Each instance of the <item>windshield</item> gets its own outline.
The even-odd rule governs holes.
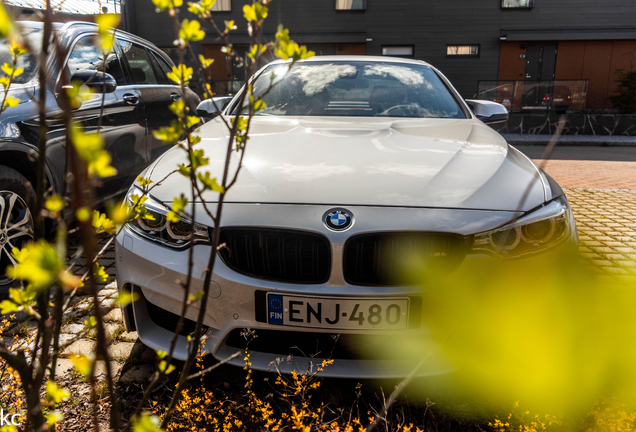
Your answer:
[[[37,77],[38,71],[37,59],[36,57],[41,48],[42,38],[42,33],[41,29],[33,28],[24,28],[22,31],[22,36],[27,39],[30,46],[34,53],[29,52],[23,55],[18,58],[17,67],[22,68],[24,73],[14,78],[13,84],[24,84]],[[7,63],[13,65],[13,60],[8,48],[8,42],[6,38],[0,38],[0,65]],[[0,72],[0,76],[7,76],[4,72]]]
[[[262,95],[267,107],[256,115],[307,116],[360,116],[369,117],[376,116],[422,118],[466,118],[460,107],[440,78],[430,67],[423,65],[386,62],[373,62],[309,62],[296,64],[290,71],[287,64],[273,65],[261,74],[254,84],[254,93],[258,96]],[[271,81],[275,83],[274,87],[269,89]]]

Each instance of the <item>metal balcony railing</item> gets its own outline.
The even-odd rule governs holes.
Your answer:
[[[478,91],[474,98],[493,101],[503,104],[510,111],[533,110],[544,110],[553,109],[557,110],[578,109],[585,109],[588,80],[561,80],[539,81],[515,80],[500,80],[498,81],[478,81]]]

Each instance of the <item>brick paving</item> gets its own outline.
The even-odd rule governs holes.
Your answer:
[[[616,161],[582,160],[551,160],[547,161],[535,159],[535,163],[540,166],[564,188],[621,189],[627,189],[636,190],[636,162]]]
[[[606,274],[623,275],[629,278],[636,278],[636,191],[627,191],[592,189],[567,189],[566,195],[571,204],[577,224],[580,242],[579,249],[583,257],[591,261],[595,268],[599,271]]]

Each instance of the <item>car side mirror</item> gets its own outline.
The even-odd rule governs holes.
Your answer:
[[[508,109],[501,104],[494,102],[485,100],[467,99],[466,103],[470,106],[477,118],[486,124],[493,124],[507,121],[509,117]]]
[[[221,114],[223,110],[227,105],[233,98],[232,96],[225,96],[223,97],[216,97],[211,99],[207,99],[201,102],[197,107],[196,111],[196,115],[203,118],[207,118],[211,119],[216,117]]]
[[[95,70],[79,70],[74,73],[71,78],[71,82],[79,82],[83,85],[85,85],[95,93],[111,93],[115,91],[117,87],[117,83],[114,77],[108,73],[93,71]]]

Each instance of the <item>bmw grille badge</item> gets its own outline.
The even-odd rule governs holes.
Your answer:
[[[328,229],[335,231],[342,231],[346,230],[352,226],[353,222],[353,214],[349,211],[343,208],[334,208],[326,212],[323,216],[323,221]]]

